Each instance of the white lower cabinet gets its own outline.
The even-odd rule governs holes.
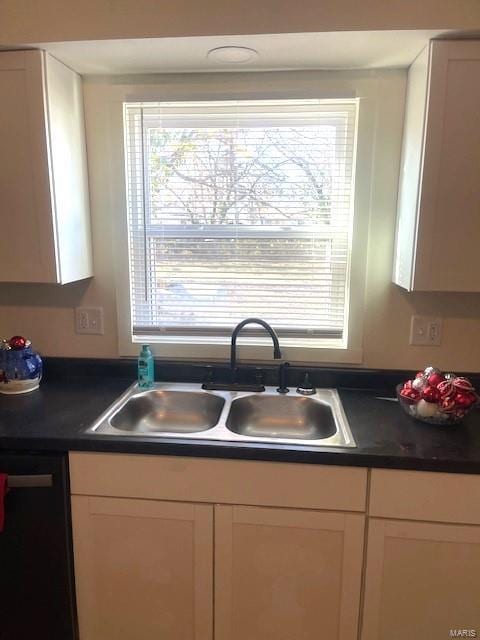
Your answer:
[[[352,640],[357,637],[358,618],[363,552],[364,515],[356,514],[232,506],[215,506],[215,640],[316,640],[327,639]]]
[[[77,599],[81,640],[357,640],[364,545],[367,469],[331,466],[159,456],[89,453],[70,453],[70,472]]]
[[[459,637],[480,637],[480,526],[475,526],[418,522],[371,518],[369,522],[362,640],[433,640],[454,637],[463,632]]]
[[[480,476],[474,475],[371,469],[367,510],[367,469],[307,465],[113,454],[71,453],[70,458],[73,529],[80,640],[440,640],[448,637],[480,637]],[[361,621],[359,614],[362,584],[364,588]],[[364,541],[366,516],[368,536]]]
[[[72,496],[72,504],[77,602],[81,640],[207,640],[212,638],[213,538],[213,507],[209,505],[132,499]]]
[[[132,499],[72,496],[77,599],[81,640],[308,640],[330,639],[353,640],[357,637],[363,551],[364,515],[303,510],[182,503]]]

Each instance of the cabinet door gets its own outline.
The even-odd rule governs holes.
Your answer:
[[[474,630],[480,636],[480,527],[371,519],[369,523],[366,583],[362,640],[419,640],[454,637],[449,632],[460,629]]]
[[[317,640],[321,638],[352,640],[357,637],[358,617],[363,550],[364,520],[363,515],[266,508],[215,506],[215,640]]]
[[[415,289],[422,290],[455,291],[480,291],[480,271],[478,257],[478,246],[480,238],[480,182],[478,174],[480,163],[480,42],[470,41],[432,42],[431,53],[430,82],[427,113],[424,158],[417,233],[418,241],[416,258]]]
[[[0,200],[2,204],[2,231],[0,235],[0,281],[5,282],[56,282],[54,230],[52,218],[44,95],[42,55],[40,51],[19,52],[0,52]],[[20,233],[21,241],[15,241]]]
[[[455,41],[435,40],[417,59],[409,69],[408,89],[398,204],[397,231],[393,281],[409,290],[428,291],[480,292],[480,271],[478,257],[478,247],[480,236],[480,181],[477,176],[480,160],[480,42],[471,40]]]
[[[81,496],[73,496],[72,509],[78,613],[81,640],[212,640],[213,508],[209,505]]]
[[[57,279],[63,284],[92,276],[93,272],[88,184],[82,82],[81,77],[51,56],[45,55],[45,79],[47,91],[48,122],[53,210],[56,230],[56,243]]]
[[[0,201],[2,205],[2,232],[0,236],[0,282],[16,282],[67,283],[92,276],[91,240],[82,89],[81,78],[66,66],[39,50],[0,52]],[[14,241],[21,231],[21,242]]]

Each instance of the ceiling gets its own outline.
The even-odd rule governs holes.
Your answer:
[[[81,74],[104,75],[228,71],[251,71],[317,69],[360,69],[408,67],[430,39],[446,33],[441,31],[411,31],[342,32],[191,37],[46,43],[36,43],[33,47],[44,49]],[[248,63],[218,63],[207,58],[208,50],[224,46],[241,46],[255,49],[259,54],[258,58]]]

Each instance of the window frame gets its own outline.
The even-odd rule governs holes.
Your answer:
[[[284,337],[281,341],[284,357],[292,362],[308,365],[314,363],[359,364],[363,361],[363,324],[369,216],[370,212],[376,117],[376,79],[356,78],[356,74],[325,74],[325,82],[306,85],[304,73],[297,83],[292,80],[292,74],[275,74],[280,81],[272,84],[268,91],[262,90],[259,83],[258,89],[245,91],[237,74],[233,74],[228,83],[215,93],[216,77],[205,77],[205,86],[198,82],[192,85],[192,76],[182,78],[181,88],[174,82],[168,87],[152,84],[124,84],[114,90],[115,98],[106,101],[108,125],[108,150],[110,181],[115,188],[112,194],[112,203],[116,213],[112,234],[115,247],[115,270],[119,355],[124,356],[136,356],[141,342],[148,342],[157,358],[209,362],[228,360],[230,340],[229,336],[194,335],[190,336],[168,334],[131,337],[130,290],[128,256],[128,232],[126,198],[123,111],[123,102],[173,101],[304,98],[361,98],[357,122],[357,157],[354,187],[354,200],[355,214],[353,223],[350,271],[347,282],[350,303],[347,311],[345,339],[308,339]],[[241,356],[243,361],[266,362],[271,361],[271,340],[267,337],[246,334],[241,337]],[[281,81],[283,75],[289,75],[289,88]]]
[[[186,238],[202,240],[206,238],[258,238],[263,241],[270,238],[288,239],[299,238],[331,241],[333,247],[343,253],[346,237],[350,240],[353,211],[353,191],[356,157],[356,123],[358,115],[358,98],[333,100],[281,100],[213,101],[179,103],[175,102],[128,102],[124,104],[125,148],[134,147],[133,155],[128,154],[126,178],[129,207],[129,246],[130,274],[134,256],[145,261],[145,278],[150,271],[147,267],[147,247],[153,237]],[[280,123],[286,126],[318,126],[318,116],[322,126],[335,126],[335,164],[341,163],[343,146],[347,136],[353,136],[351,163],[345,159],[345,168],[352,177],[347,183],[350,193],[352,210],[339,238],[338,230],[327,225],[277,226],[266,226],[198,224],[175,224],[170,221],[164,225],[152,221],[151,180],[148,157],[139,156],[137,149],[150,139],[151,132],[163,127],[176,129],[197,127],[201,128],[274,127]],[[138,306],[152,313],[144,328],[132,319],[132,336],[142,335],[151,339],[163,334],[189,335],[230,336],[233,326],[225,327],[223,322],[218,326],[150,326],[156,315],[151,301],[145,304],[143,293],[138,290],[139,284],[156,297],[150,277],[142,285],[143,274],[132,280],[135,297],[132,301],[132,310]],[[332,340],[342,339],[347,330],[345,321],[348,303],[348,280],[350,265],[350,245],[348,241],[346,261],[340,264],[344,267],[344,277],[332,281],[332,286],[343,287],[342,327],[331,329],[313,326],[307,328],[282,326],[280,320],[277,329],[279,337]],[[244,333],[262,335],[257,328],[247,327]],[[143,172],[139,178],[136,167],[143,165]],[[342,217],[348,211],[339,205]],[[138,209],[138,198],[143,210],[143,216]],[[333,200],[339,195],[335,192],[332,196]],[[324,300],[327,307],[331,302]],[[336,308],[336,298],[332,303]]]

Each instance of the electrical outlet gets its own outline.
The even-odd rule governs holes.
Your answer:
[[[410,345],[421,345],[438,346],[441,344],[442,328],[442,318],[435,317],[415,316],[411,316]]]
[[[79,334],[89,334],[104,335],[104,325],[103,308],[99,307],[95,308],[91,307],[79,307],[75,309],[75,331]]]

